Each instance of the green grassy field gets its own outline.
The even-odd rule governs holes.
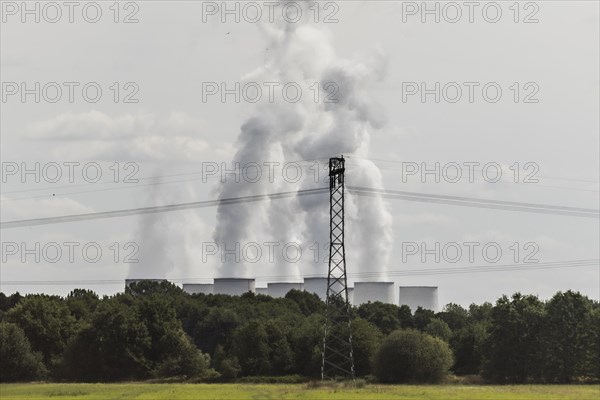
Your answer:
[[[249,384],[153,384],[131,383],[129,384],[0,384],[0,399],[5,400],[20,399],[24,400],[45,399],[65,400],[82,399],[106,400],[113,399],[165,400],[194,399],[278,399],[331,399],[350,400],[385,399],[470,400],[548,400],[552,399],[595,400],[600,399],[600,385],[571,385],[473,386],[464,385],[412,386],[407,385],[397,386],[368,385],[363,388],[310,388],[306,385]]]

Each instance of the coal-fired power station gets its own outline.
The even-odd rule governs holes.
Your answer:
[[[321,300],[325,300],[326,296],[327,288],[327,278],[312,277],[310,278],[304,278],[304,290],[310,293],[314,293],[318,295]]]
[[[353,304],[358,306],[365,303],[378,301],[380,302],[394,304],[394,282],[355,282],[353,293]]]
[[[215,278],[212,283],[183,283],[183,291],[193,295],[221,295],[240,296],[248,292],[276,298],[284,297],[291,290],[298,290],[316,294],[327,306],[326,316],[345,314],[344,318],[350,318],[348,305],[359,306],[363,304],[379,302],[401,306],[406,305],[414,313],[419,307],[438,312],[438,286],[397,286],[395,282],[383,281],[354,281],[354,287],[348,286],[344,245],[344,179],[345,163],[343,157],[329,159],[330,207],[330,235],[329,268],[327,277],[319,276],[307,276],[300,282],[267,282],[265,287],[256,287],[256,279],[236,277]],[[165,279],[125,279],[125,288],[141,281],[165,281]],[[349,344],[350,356],[347,360],[352,367],[348,372],[353,378],[352,344],[350,335]],[[341,323],[330,318],[325,324],[332,323]],[[343,302],[332,302],[331,299],[338,297]],[[324,351],[323,365],[328,361]],[[336,338],[340,343],[344,343],[345,338]],[[341,321],[342,326],[351,324]],[[336,306],[341,309],[333,310]],[[321,377],[325,377],[324,370]],[[328,343],[326,337],[324,343]]]
[[[435,312],[439,312],[438,301],[438,287],[432,286],[399,286],[399,305],[408,305],[413,313],[417,310],[418,307],[425,309],[433,310]]]
[[[351,305],[357,306],[371,302],[379,302],[398,305],[407,305],[414,314],[418,307],[439,312],[438,297],[438,286],[398,286],[393,282],[363,282],[354,282],[354,287],[348,287],[348,300]],[[268,282],[266,287],[256,287],[255,279],[239,278],[220,278],[214,279],[214,283],[183,283],[183,290],[189,294],[217,294],[239,296],[247,292],[251,292],[260,295],[266,295],[276,298],[284,297],[291,290],[298,290],[316,294],[321,300],[325,300],[327,288],[327,278],[319,277],[307,277],[301,282]],[[158,282],[165,281],[165,279],[126,279],[126,286],[143,281],[153,281]]]
[[[197,284],[189,283],[184,283],[183,285],[183,289],[186,293],[191,294],[213,294],[214,292],[214,284],[201,283]]]
[[[295,289],[296,290],[303,290],[303,283],[285,282],[273,282],[267,284],[267,294],[272,297],[278,298],[283,297],[291,290]]]
[[[214,280],[213,294],[222,294],[235,296],[239,296],[247,292],[255,293],[255,279],[237,278],[218,278]]]

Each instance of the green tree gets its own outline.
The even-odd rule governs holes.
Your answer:
[[[241,370],[238,359],[235,357],[228,357],[222,345],[218,345],[216,349],[213,358],[213,366],[217,372],[221,375],[221,379],[228,381],[235,379],[240,374]]]
[[[545,349],[544,354],[544,370],[547,380],[563,383],[571,383],[575,377],[584,374],[586,370],[588,357],[587,353],[593,345],[589,335],[592,312],[592,302],[581,294],[568,291],[563,293],[559,291],[546,305],[543,341]]]
[[[267,337],[269,350],[269,362],[271,369],[270,375],[284,375],[293,372],[294,366],[294,354],[288,341],[287,336],[280,321],[274,320],[269,320],[265,325],[265,329],[267,333]]]
[[[41,354],[32,352],[29,342],[22,329],[15,324],[0,321],[0,382],[31,381],[41,379],[48,373],[43,363]]]
[[[306,318],[297,326],[292,331],[290,335],[290,342],[294,355],[296,367],[295,371],[306,376],[316,377],[320,376],[321,360],[322,354],[323,328],[324,320],[323,315],[315,313]]]
[[[205,318],[198,322],[194,330],[193,337],[196,344],[203,352],[212,354],[218,345],[228,346],[233,332],[240,324],[240,319],[237,313],[229,308],[223,307],[212,307]]]
[[[426,382],[433,383],[442,381],[447,375],[449,369],[452,364],[452,353],[447,344],[442,340],[414,330],[396,330],[384,339],[373,360],[373,371],[375,375],[381,382],[392,383],[419,383]]]
[[[188,296],[181,299],[181,302],[176,303],[176,308],[177,318],[181,321],[183,328],[188,335],[193,338],[195,333],[195,328],[197,327],[199,322],[206,318],[210,310],[201,299],[195,295],[193,296]]]
[[[210,363],[210,358],[207,354],[203,354],[192,342],[186,334],[181,329],[174,332],[169,333],[170,340],[176,347],[172,353],[164,354],[162,358],[157,362],[152,374],[157,377],[184,377],[188,378],[195,377],[202,377],[208,370]]]
[[[398,318],[398,307],[392,304],[388,304],[377,301],[377,302],[371,302],[365,303],[359,306],[357,312],[358,316],[376,326],[383,334],[387,334],[392,331],[400,328],[400,322]]]
[[[87,320],[93,312],[99,303],[99,298],[97,294],[90,290],[78,289],[73,289],[66,298],[66,303],[72,315],[78,320]]]
[[[588,328],[588,339],[591,344],[586,355],[587,362],[586,363],[586,375],[600,380],[600,303],[595,302],[592,310]]]
[[[452,331],[460,329],[466,326],[469,318],[469,314],[467,310],[460,306],[454,303],[449,303],[444,307],[443,311],[436,314],[436,318],[441,320],[445,322]]]
[[[320,299],[317,294],[299,290],[293,289],[286,294],[285,298],[294,301],[299,307],[304,316],[308,316],[315,313],[321,313],[324,309],[324,303]]]
[[[6,296],[4,293],[0,292],[0,317],[1,317],[12,308],[17,305],[22,298],[18,291],[9,296]]]
[[[139,379],[147,377],[151,367],[146,357],[151,348],[151,338],[147,328],[141,319],[132,297],[126,294],[104,299],[99,305],[91,317],[90,324],[84,328],[66,350],[60,374],[69,379],[83,381],[109,381],[133,379]]]
[[[171,354],[178,351],[178,347],[181,343],[180,342],[182,328],[169,299],[164,294],[148,294],[142,298],[136,299],[135,303],[140,321],[146,326],[151,342],[151,347],[147,355],[148,359],[152,362],[159,362]]]
[[[454,332],[450,340],[450,346],[454,354],[455,362],[452,369],[456,375],[472,375],[479,374],[481,369],[482,355],[482,347],[487,337],[487,324],[484,322],[472,322],[465,327]]]
[[[415,325],[414,318],[411,311],[410,307],[407,305],[401,305],[398,309],[398,317],[400,324],[401,329],[415,328]]]
[[[452,335],[452,331],[446,322],[442,320],[437,318],[432,318],[425,328],[424,332],[432,336],[437,337],[445,341],[445,342],[449,342]]]
[[[163,294],[171,296],[169,297],[182,296],[186,293],[178,286],[170,282],[166,281],[159,281],[143,280],[141,281],[132,283],[125,288],[125,293],[135,296],[141,296],[155,294]]]
[[[173,300],[179,294],[166,291],[153,291],[137,298],[135,302],[139,317],[148,330],[151,345],[146,355],[154,376],[161,377],[181,376],[196,377],[207,371],[209,365],[208,355],[203,354],[191,341],[183,329],[181,322],[177,317]]]
[[[497,382],[525,383],[528,379],[539,377],[542,367],[542,355],[544,351],[541,341],[544,315],[544,304],[535,296],[526,296],[516,293],[510,299],[504,296],[497,301],[492,311],[489,334],[483,346],[483,352],[484,358],[482,366],[482,373],[485,378]]]
[[[479,322],[488,323],[491,319],[492,314],[493,306],[490,302],[486,302],[481,305],[473,304],[469,305],[469,317],[472,322]]]
[[[487,302],[481,305],[471,304],[468,311],[468,318],[463,327],[457,330],[454,330],[449,343],[454,354],[455,362],[452,368],[453,372],[458,375],[470,375],[479,374],[481,369],[482,355],[482,347],[487,337],[487,332],[490,324],[493,306],[491,303]]]
[[[353,353],[355,372],[356,376],[363,376],[371,373],[371,363],[376,351],[380,344],[383,336],[377,327],[365,320],[360,318],[357,318],[352,321],[352,335]]]
[[[78,328],[75,318],[71,314],[65,302],[59,296],[35,295],[29,295],[24,298],[13,308],[8,312],[8,321],[13,322],[23,329],[34,351],[42,353],[45,365],[51,367],[60,359],[70,339],[75,336]]]
[[[250,376],[268,374],[271,370],[271,365],[269,359],[269,344],[267,331],[263,325],[258,321],[251,321],[239,327],[234,333],[232,340],[232,353],[240,362],[243,375]]]
[[[414,314],[413,320],[414,322],[414,327],[422,332],[431,320],[436,317],[434,311],[420,307],[418,307]]]

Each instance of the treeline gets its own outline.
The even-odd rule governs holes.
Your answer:
[[[298,379],[318,378],[320,373],[324,303],[314,294],[293,290],[280,299],[249,293],[239,297],[220,295],[190,295],[168,282],[140,282],[127,288],[126,293],[100,298],[92,291],[76,289],[66,297],[42,295],[0,295],[0,378],[1,382],[40,380],[105,382],[153,379],[186,379],[192,381],[231,381],[252,377],[294,376]],[[545,302],[534,296],[515,295],[498,299],[496,304],[471,305],[468,309],[450,303],[439,313],[419,308],[413,314],[408,307],[379,303],[367,303],[353,309],[353,342],[356,374],[384,382],[440,382],[451,372],[457,375],[479,375],[489,382],[502,383],[551,382],[564,383],[600,380],[600,304],[580,294],[566,291]]]

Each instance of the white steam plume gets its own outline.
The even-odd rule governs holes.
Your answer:
[[[199,252],[204,234],[208,229],[200,216],[193,209],[169,213],[153,213],[140,215],[139,222],[133,241],[138,245],[138,251],[134,253],[131,247],[126,252],[131,258],[138,261],[129,264],[128,278],[135,279],[163,279],[173,277],[180,277],[209,278],[214,271],[206,269],[201,262],[202,258]],[[161,183],[162,178],[155,178],[150,186],[148,197],[152,204],[173,204],[185,202],[190,198],[195,198],[194,186],[189,184],[176,191],[166,189]],[[163,170],[157,170],[155,174],[161,176]]]
[[[249,163],[277,162],[284,165],[299,160],[320,160],[319,181],[314,178],[315,169],[303,169],[303,180],[295,183],[281,178],[281,167],[273,183],[264,175],[256,184],[229,179],[221,185],[220,198],[226,198],[327,186],[325,168],[328,157],[347,155],[346,184],[382,188],[382,180],[379,170],[372,162],[351,156],[367,157],[369,142],[369,129],[377,129],[383,126],[384,120],[363,89],[369,83],[383,78],[385,70],[385,58],[380,51],[375,51],[366,59],[341,60],[337,57],[331,40],[326,31],[308,21],[293,23],[279,21],[262,27],[268,41],[269,57],[265,65],[243,78],[250,82],[278,82],[280,87],[289,82],[298,83],[303,91],[301,99],[294,103],[277,98],[271,103],[267,101],[257,104],[256,114],[242,125],[233,162],[243,166]],[[232,257],[227,258],[219,270],[220,277],[288,276],[300,279],[300,275],[321,274],[326,273],[327,245],[329,238],[329,202],[327,194],[219,207],[214,241],[230,249],[250,243],[277,242],[281,244],[275,254],[275,263],[270,263],[265,253],[258,263],[249,263],[242,258],[239,263]],[[349,272],[385,270],[392,246],[392,219],[381,198],[354,197],[346,192],[346,252]],[[301,262],[292,263],[281,255],[281,247],[288,242],[300,243],[302,251]],[[332,90],[323,90],[323,85],[331,81],[339,91],[332,96],[338,102],[330,103],[324,101]],[[313,91],[308,89],[316,82],[321,86],[320,99],[315,103]],[[313,243],[318,244],[320,250],[316,253]],[[303,2],[306,8],[311,2]],[[318,263],[313,259],[318,254]]]

